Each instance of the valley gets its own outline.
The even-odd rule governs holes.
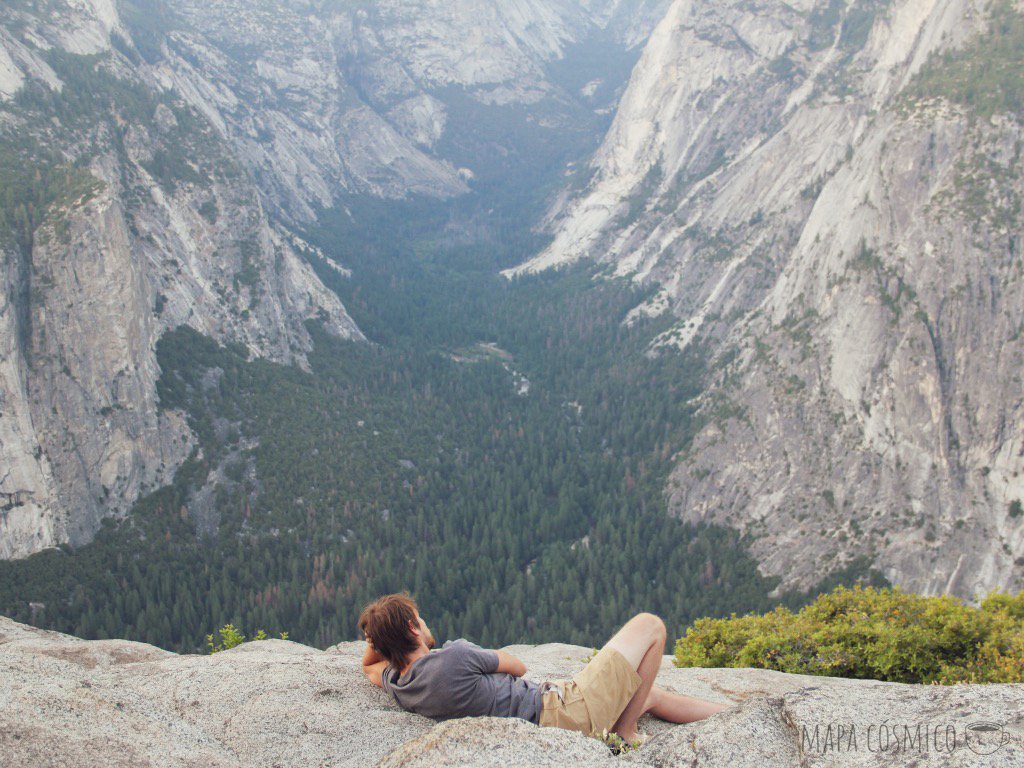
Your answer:
[[[0,309],[0,614],[86,638],[122,637],[190,653],[226,622],[322,647],[355,637],[359,608],[382,591],[415,593],[440,637],[463,635],[487,645],[556,641],[593,645],[641,609],[667,616],[673,638],[696,618],[800,606],[835,584],[861,582],[969,597],[1022,584],[1021,289],[1019,7],[1006,0],[981,8],[968,0],[663,1],[523,0],[515,12],[491,0],[173,4],[155,0],[20,0],[0,12],[0,216],[4,270]],[[978,40],[996,35],[992,56]]]

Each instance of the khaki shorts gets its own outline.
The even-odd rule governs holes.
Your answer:
[[[602,738],[602,731],[611,731],[615,723],[641,684],[642,679],[619,651],[609,648],[603,648],[582,671],[575,675],[572,680],[547,683],[543,688],[556,688],[542,692],[542,709],[539,725],[579,731],[596,738]]]

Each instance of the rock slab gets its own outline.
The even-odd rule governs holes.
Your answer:
[[[383,692],[367,683],[360,673],[361,643],[345,642],[324,651],[281,640],[254,642],[211,656],[178,655],[144,644],[121,640],[86,641],[0,619],[0,763],[28,768],[59,766],[122,768],[148,766],[395,766],[610,766],[615,761],[654,768],[673,766],[760,768],[767,766],[1018,766],[1024,763],[1024,685],[925,686],[802,676],[755,669],[675,669],[667,656],[658,683],[683,694],[736,703],[735,707],[696,723],[674,726],[646,717],[640,727],[652,737],[642,748],[617,758],[601,743],[573,732],[542,728],[514,718],[469,718],[438,723],[403,711]],[[568,677],[581,668],[589,650],[568,644],[508,647],[527,664],[531,680]]]

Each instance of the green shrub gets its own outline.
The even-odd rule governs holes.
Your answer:
[[[698,620],[675,645],[675,665],[681,667],[755,667],[794,673],[915,683],[1024,682],[1024,591],[1015,596],[994,592],[975,609],[952,597],[922,597],[899,589],[851,588],[840,587],[819,597],[796,614],[781,606],[769,614]]]
[[[247,641],[245,636],[230,623],[225,625],[218,632],[221,642],[218,644],[214,642],[214,634],[207,635],[207,645],[211,654],[233,648]],[[265,640],[269,637],[264,630],[259,629],[252,640],[256,641]],[[278,636],[284,640],[288,640],[288,632],[283,632]]]
[[[638,739],[630,741],[624,739],[614,732],[610,732],[606,729],[602,731],[601,740],[606,744],[613,755],[624,755],[639,748],[642,745],[642,741]]]

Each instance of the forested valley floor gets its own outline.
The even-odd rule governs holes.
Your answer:
[[[719,528],[688,526],[668,517],[663,492],[667,471],[683,456],[698,425],[693,412],[707,363],[699,354],[648,354],[649,343],[671,320],[623,321],[644,296],[641,288],[586,267],[507,282],[497,271],[536,251],[539,242],[516,207],[498,210],[479,200],[457,205],[423,201],[372,204],[355,200],[323,215],[317,228],[303,234],[354,274],[347,278],[310,251],[311,263],[338,293],[372,343],[339,342],[309,323],[316,342],[308,372],[256,359],[182,328],[165,335],[158,348],[161,406],[186,410],[200,445],[170,485],[142,498],[124,521],[107,521],[93,543],[0,564],[0,612],[14,619],[88,638],[124,637],[183,652],[202,651],[206,635],[229,622],[251,634],[257,627],[320,647],[357,636],[356,619],[364,603],[386,591],[413,592],[439,641],[461,635],[486,645],[554,641],[598,645],[631,615],[644,609],[662,614],[676,638],[695,618],[801,605],[820,591],[769,598],[778,580],[762,578],[737,534]],[[858,564],[823,580],[820,589],[862,578],[881,585],[885,580]]]

